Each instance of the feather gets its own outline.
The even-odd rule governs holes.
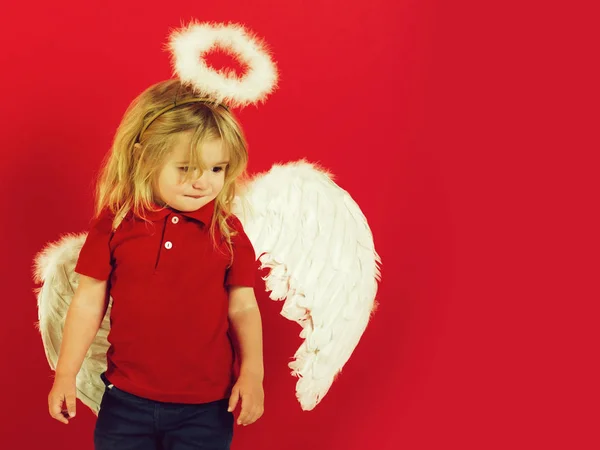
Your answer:
[[[260,259],[261,267],[270,269],[264,282],[272,300],[285,300],[281,312],[283,316],[301,325],[303,342],[289,365],[293,375],[299,378],[296,387],[296,396],[303,410],[312,410],[324,397],[356,347],[376,307],[377,282],[381,280],[380,266],[381,260],[374,247],[373,238],[365,216],[349,194],[334,183],[329,173],[305,161],[273,166],[268,173],[255,176],[245,188],[243,199],[250,208],[242,208],[242,198],[237,198],[234,212],[239,218]]]
[[[79,281],[79,275],[74,271],[80,251],[88,233],[64,235],[59,241],[47,244],[34,258],[34,280],[42,286],[34,291],[37,297],[38,315],[37,327],[40,333],[48,362],[52,370],[56,370],[67,311],[73,297]],[[107,338],[110,327],[109,317],[113,299],[110,299],[108,309],[98,332],[86,354],[80,370],[76,377],[77,397],[97,415],[99,411],[104,387],[99,375],[106,370],[106,355],[109,345]]]

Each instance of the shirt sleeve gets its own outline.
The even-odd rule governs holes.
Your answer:
[[[232,239],[233,255],[233,261],[226,274],[225,281],[225,286],[239,286],[254,287],[256,274],[258,269],[258,262],[256,259],[255,251],[251,242],[244,231],[243,226],[237,217],[231,216],[229,220],[232,227],[237,233]]]
[[[110,242],[113,233],[112,228],[112,224],[114,217],[110,212],[104,211],[96,218],[91,223],[87,237],[81,249],[74,272],[100,280],[107,280],[112,270],[112,259],[110,247]]]

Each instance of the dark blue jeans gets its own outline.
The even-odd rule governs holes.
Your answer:
[[[94,450],[188,450],[195,449],[218,450],[229,450],[233,434],[233,414],[227,411],[228,399],[202,404],[163,403],[139,397],[121,390],[110,384],[103,373],[102,378],[106,386],[102,400],[94,433]]]

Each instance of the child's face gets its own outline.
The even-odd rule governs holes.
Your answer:
[[[218,139],[207,141],[202,148],[202,161],[206,168],[201,174],[197,168],[189,181],[184,181],[186,170],[195,170],[189,166],[189,150],[192,132],[181,132],[172,152],[171,151],[158,175],[156,186],[156,194],[162,202],[179,211],[196,211],[214,199],[223,188],[225,176],[225,169],[229,160],[228,154],[222,147],[222,141]]]

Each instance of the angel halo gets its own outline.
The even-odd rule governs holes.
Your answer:
[[[266,97],[277,87],[278,71],[263,42],[248,32],[241,24],[216,24],[192,22],[188,25],[171,33],[167,47],[170,51],[174,74],[185,84],[189,84],[199,96],[194,98],[177,101],[156,112],[144,125],[139,135],[141,137],[146,129],[162,114],[180,105],[195,102],[209,102],[222,104],[222,106],[241,107],[265,101]],[[233,71],[218,71],[212,68],[206,63],[204,56],[215,47],[220,47],[225,51],[237,57],[248,69],[242,77],[237,77]]]
[[[263,43],[252,35],[242,25],[215,25],[193,23],[183,29],[172,32],[168,46],[173,56],[173,69],[182,82],[191,84],[198,92],[213,98],[218,102],[224,102],[233,107],[239,107],[265,100],[275,87],[278,79],[278,72]],[[240,78],[233,73],[216,71],[207,65],[202,56],[215,47],[220,47],[238,57],[240,61],[248,66],[246,74]]]

